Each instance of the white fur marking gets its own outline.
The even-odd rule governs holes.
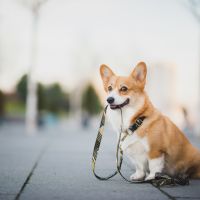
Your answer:
[[[144,148],[140,141],[138,141],[134,143],[133,144],[128,146],[128,148],[126,148],[125,152],[128,158],[132,161],[133,165],[135,165],[136,172],[130,176],[130,179],[133,180],[139,180],[144,179],[145,176],[147,172],[148,168],[148,164],[147,153]]]
[[[138,136],[136,132],[135,131],[132,135],[128,135],[124,141],[122,143],[122,148],[125,153],[125,154],[132,162],[136,169],[136,172],[130,176],[130,179],[133,180],[139,180],[144,179],[148,169],[148,159],[146,148],[145,146],[147,146],[146,141],[146,137],[142,138]]]
[[[107,115],[108,113],[108,118],[111,123],[113,128],[117,131],[118,134],[120,130],[121,121],[121,117],[120,110],[118,109],[113,110],[109,107],[108,106]],[[126,105],[126,106],[122,108],[123,118],[123,129],[124,131],[128,129],[130,125],[130,121],[133,115],[137,112],[137,108],[135,108],[129,105]]]
[[[126,138],[122,144],[122,149],[124,150],[125,156],[127,156],[135,166],[136,170],[136,172],[129,178],[132,179],[136,180],[140,179],[143,179],[147,173],[148,169],[148,157],[147,152],[149,151],[149,147],[148,142],[146,137],[142,138],[138,136],[136,132]],[[144,99],[142,96],[139,100],[138,98],[137,100],[132,97],[131,98],[127,96],[121,96],[119,95],[117,90],[113,90],[113,91],[109,93],[108,97],[112,97],[115,99],[114,104],[121,104],[128,98],[130,98],[130,103],[122,108],[123,120],[123,131],[125,131],[129,128],[131,119],[143,105],[144,103]],[[109,105],[107,112],[109,120],[110,120],[113,127],[116,131],[118,134],[118,138],[119,136],[120,129],[121,123],[121,118],[120,109],[112,110]]]
[[[132,134],[127,136],[125,140],[124,140],[122,144],[122,148],[124,151],[127,147],[128,149],[128,146],[133,144],[137,142],[140,142],[146,152],[150,151],[149,150],[149,146],[148,142],[147,137],[144,137],[142,138],[138,136],[136,131]]]
[[[119,95],[117,90],[115,90],[117,89],[113,90],[109,93],[108,98],[111,97],[115,98],[114,99],[114,104],[116,104],[116,105],[124,103],[124,100],[125,102],[128,97],[129,96],[121,96]]]
[[[162,172],[162,171],[164,167],[164,153],[163,155],[159,157],[154,159],[150,159],[148,160],[149,162],[149,167],[150,173],[147,177],[146,180],[150,180],[155,178],[155,173],[158,172]]]

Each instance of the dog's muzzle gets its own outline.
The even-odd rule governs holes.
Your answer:
[[[110,104],[110,108],[113,109],[119,109],[123,107],[128,104],[129,104],[129,98],[128,98],[121,104],[116,105],[114,104]]]

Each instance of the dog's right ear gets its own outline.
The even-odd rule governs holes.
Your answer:
[[[111,77],[115,75],[113,72],[107,65],[103,64],[100,66],[100,71],[101,77],[103,81],[104,84],[104,88],[106,88],[109,81]]]

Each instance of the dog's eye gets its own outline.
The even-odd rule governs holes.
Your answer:
[[[112,91],[112,86],[109,86],[108,89],[108,91]]]
[[[128,88],[124,86],[123,85],[120,89],[120,91],[125,92],[129,89]]]

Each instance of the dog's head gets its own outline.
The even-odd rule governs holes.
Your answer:
[[[146,76],[147,70],[145,62],[141,62],[136,65],[136,66],[130,75],[126,77],[120,76],[115,75],[115,74],[108,66],[104,64],[100,66],[100,72],[103,82],[104,88],[108,95],[107,97],[107,101],[110,105],[110,108],[113,109],[121,108],[125,106],[130,104],[133,105],[139,101],[141,101],[141,98],[143,98],[145,84],[146,82]]]

